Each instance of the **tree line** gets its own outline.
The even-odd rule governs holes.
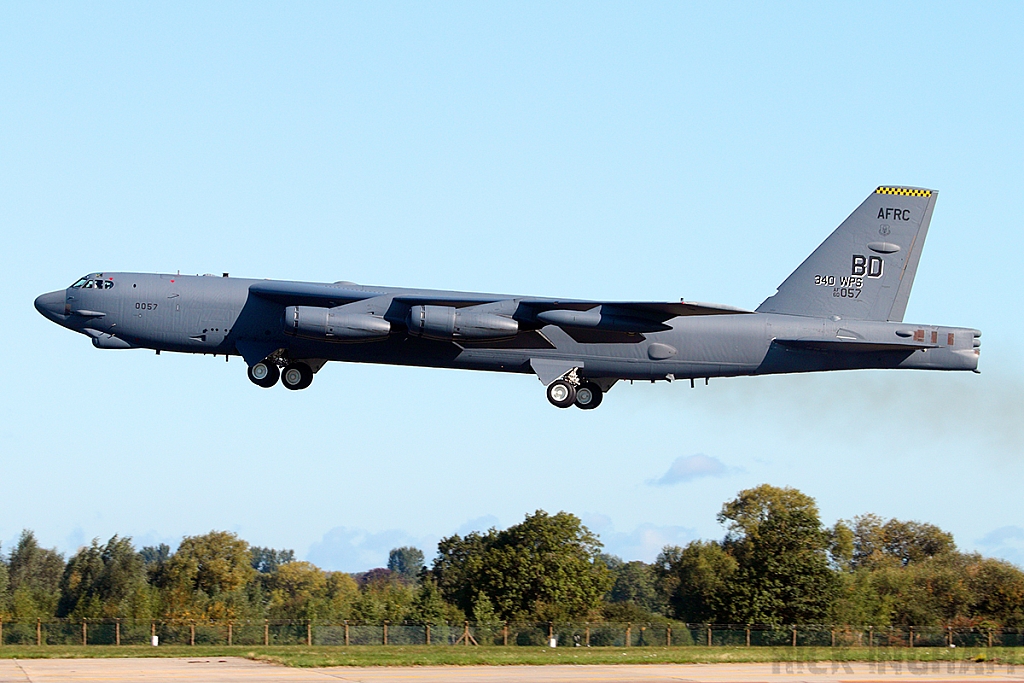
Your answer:
[[[744,491],[723,505],[717,520],[726,527],[722,539],[665,547],[654,563],[625,560],[603,553],[600,539],[571,514],[538,511],[512,527],[443,538],[429,567],[421,550],[409,546],[391,550],[387,566],[355,574],[324,570],[294,557],[294,551],[252,546],[231,532],[219,531],[184,538],[174,551],[165,544],[137,549],[128,538],[115,536],[105,543],[95,540],[66,559],[54,549],[42,548],[31,531],[24,531],[7,556],[0,555],[0,617],[5,621],[130,618],[176,621],[223,620],[310,620],[324,622],[460,623],[465,619],[485,626],[504,622],[614,621],[639,623],[792,624],[847,624],[862,627],[1024,627],[1024,572],[1007,562],[957,550],[952,535],[931,524],[863,515],[824,527],[813,499],[795,489],[764,485]]]

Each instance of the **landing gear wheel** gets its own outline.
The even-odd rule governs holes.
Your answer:
[[[587,381],[582,383],[576,391],[575,400],[575,405],[579,408],[585,410],[591,410],[598,407],[601,403],[603,397],[603,393],[600,388],[592,382]]]
[[[262,361],[248,368],[247,373],[250,380],[258,386],[265,388],[270,388],[276,384],[280,376],[280,372],[276,364],[269,361]]]
[[[576,388],[570,383],[564,380],[560,379],[551,383],[547,389],[547,397],[550,403],[559,408],[567,408],[574,404],[576,397]]]
[[[313,372],[310,366],[302,362],[293,362],[286,366],[281,374],[281,381],[286,388],[292,390],[298,390],[303,389],[309,386],[313,379]]]

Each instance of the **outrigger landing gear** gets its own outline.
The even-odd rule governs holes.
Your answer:
[[[276,363],[270,360],[266,359],[248,368],[247,373],[250,380],[258,386],[265,388],[270,388],[276,384],[280,376],[280,372]]]
[[[603,397],[603,391],[596,383],[580,378],[578,369],[574,369],[551,383],[547,388],[547,396],[550,403],[559,408],[567,408],[574,405],[583,410],[591,410],[599,406]]]

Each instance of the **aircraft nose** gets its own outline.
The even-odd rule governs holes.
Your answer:
[[[66,318],[65,313],[66,294],[64,290],[43,294],[36,298],[34,304],[38,312],[48,319],[55,322],[61,322]]]

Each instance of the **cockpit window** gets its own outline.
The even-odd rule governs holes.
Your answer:
[[[113,281],[109,280],[104,280],[96,278],[82,278],[73,284],[70,288],[99,289],[111,289],[114,285]]]

